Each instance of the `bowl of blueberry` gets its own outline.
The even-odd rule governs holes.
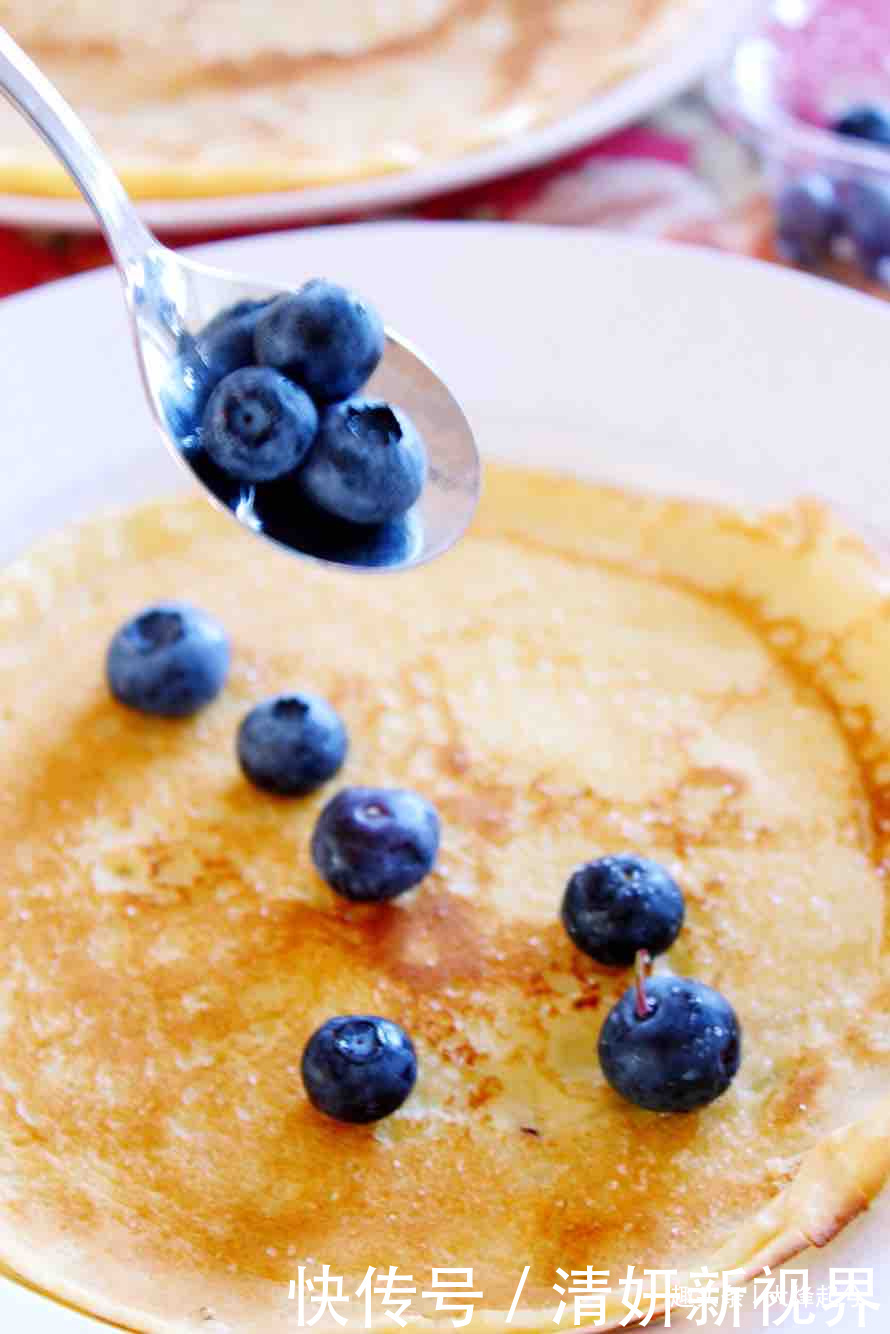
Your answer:
[[[890,22],[885,0],[774,0],[754,26],[744,33],[710,81],[709,90],[715,109],[729,129],[755,149],[763,164],[774,203],[777,247],[783,258],[802,267],[817,269],[833,257],[854,261],[866,279],[890,285]]]

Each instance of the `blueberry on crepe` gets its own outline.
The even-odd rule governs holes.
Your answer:
[[[321,812],[311,840],[311,855],[320,874],[336,892],[349,899],[362,902],[379,902],[394,898],[419,884],[433,868],[438,850],[440,834],[439,818],[430,803],[414,792],[391,788],[350,787],[343,790],[331,799]]]
[[[314,790],[334,775],[343,764],[348,746],[346,730],[340,717],[329,703],[318,696],[304,692],[280,695],[256,705],[242,720],[237,736],[237,753],[243,772],[255,786],[282,796],[302,796]]]
[[[669,975],[646,978],[648,958],[642,950],[637,961],[637,980],[610,1011],[601,1031],[598,1047],[600,1063],[607,1081],[622,1097],[644,1109],[660,1112],[692,1111],[707,1105],[726,1092],[739,1068],[741,1053],[741,1030],[733,1007],[719,992],[696,980]]]
[[[624,967],[633,963],[638,951],[645,948],[652,957],[662,953],[673,944],[684,921],[685,905],[682,891],[664,867],[654,861],[631,855],[604,856],[578,868],[569,880],[563,899],[561,917],[566,930],[575,945],[599,963],[607,966]]]
[[[225,681],[230,663],[229,639],[220,625],[203,611],[184,603],[166,602],[148,607],[121,627],[114,636],[107,651],[106,675],[110,691],[119,702],[139,712],[174,718],[190,716],[216,697]]]
[[[311,1036],[303,1052],[301,1070],[307,1096],[315,1108],[333,1119],[354,1124],[367,1124],[388,1116],[400,1107],[413,1089],[417,1075],[417,1058],[411,1039],[398,1024],[376,1016],[357,1015],[331,1018]]]

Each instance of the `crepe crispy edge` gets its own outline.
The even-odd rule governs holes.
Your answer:
[[[803,1156],[795,1178],[779,1195],[732,1235],[721,1249],[695,1269],[678,1273],[671,1283],[677,1287],[693,1286],[691,1275],[704,1270],[731,1275],[733,1283],[743,1286],[751,1279],[790,1260],[810,1246],[822,1248],[868,1207],[890,1177],[890,1099],[888,1095],[866,1116],[833,1132]],[[182,1315],[163,1319],[112,1300],[102,1299],[96,1292],[68,1279],[55,1282],[25,1244],[0,1230],[0,1275],[58,1303],[117,1326],[149,1334],[170,1334],[177,1329],[201,1327]],[[518,1309],[510,1325],[525,1334],[541,1334],[552,1325],[551,1313]],[[578,1334],[601,1334],[621,1328],[628,1309],[615,1298],[606,1304],[606,1324],[577,1327]],[[501,1308],[476,1311],[469,1329],[503,1328],[507,1312]],[[420,1320],[417,1327],[443,1331],[452,1328],[450,1320]],[[334,1334],[339,1326],[329,1320],[314,1327],[324,1334]],[[654,1308],[653,1317],[665,1313],[663,1304]]]

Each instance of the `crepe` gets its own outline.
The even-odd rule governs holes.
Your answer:
[[[62,533],[10,568],[0,583],[0,1262],[57,1296],[139,1331],[281,1331],[297,1320],[287,1283],[328,1263],[352,1293],[370,1265],[415,1277],[415,1313],[429,1315],[432,1266],[473,1266],[478,1327],[502,1327],[523,1267],[532,1266],[513,1324],[517,1329],[552,1329],[558,1268],[610,1270],[617,1285],[629,1265],[686,1272],[708,1262],[750,1273],[828,1237],[869,1203],[890,1166],[890,982],[884,912],[890,739],[888,582],[882,565],[825,511],[808,503],[769,518],[598,488],[566,478],[491,467],[478,523],[451,554],[420,571],[383,578],[313,569],[259,543],[197,500],[151,506]],[[743,1023],[743,1065],[729,1092],[702,1112],[661,1116],[630,1106],[604,1084],[595,1053],[600,1023],[630,980],[575,951],[557,918],[565,879],[580,861],[626,849],[662,860],[685,888],[688,923],[658,969],[696,977],[724,992]],[[341,782],[411,786],[435,803],[444,825],[439,867],[418,890],[386,906],[348,905],[314,872],[307,848],[317,811]],[[102,679],[105,647],[116,625],[151,600],[182,595],[217,616],[233,635],[233,676],[220,698],[193,721],[173,723],[132,714],[111,700]],[[319,1022],[348,1011],[384,1014],[405,1026],[419,1050],[419,1085],[398,1113],[372,1127],[338,1125],[310,1108],[298,1074],[301,1048]],[[319,691],[339,708],[352,736],[346,769],[321,794],[288,803],[253,790],[239,774],[232,745],[238,720],[256,700],[290,687]]]
[[[159,0],[148,7],[108,0],[0,0],[0,21],[60,87],[87,122],[134,194],[145,197],[214,195],[349,181],[439,162],[512,137],[572,111],[612,83],[660,58],[672,42],[687,36],[708,0],[300,0],[259,0]],[[71,182],[23,119],[5,105],[0,108],[0,190],[72,195]]]

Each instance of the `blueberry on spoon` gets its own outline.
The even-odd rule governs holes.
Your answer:
[[[244,774],[256,787],[283,796],[300,796],[311,792],[332,777],[343,764],[348,748],[346,729],[333,707],[320,697],[306,693],[292,693],[269,699],[255,706],[243,719],[237,734],[237,754]]]
[[[604,1076],[616,1092],[639,1107],[656,1112],[691,1111],[708,1105],[728,1089],[740,1065],[741,1031],[737,1016],[728,1001],[718,992],[696,980],[671,976],[646,977],[648,962],[643,951],[637,961],[637,981],[612,1008],[601,1030],[597,1051]]]
[[[673,944],[683,923],[685,912],[684,897],[677,883],[661,865],[653,861],[630,855],[604,856],[581,866],[570,878],[564,894],[561,916],[567,933],[578,948],[604,966],[625,967],[633,963],[639,950],[644,949],[653,956],[663,953]]]
[[[256,515],[266,535],[288,546],[297,546],[305,555],[366,568],[387,567],[407,563],[423,544],[423,524],[417,512],[410,512],[386,523],[374,525],[358,525],[335,517],[309,500],[294,478],[255,489],[253,502]],[[193,465],[198,472],[202,461],[196,460]]]
[[[385,342],[384,326],[377,312],[352,291],[324,279],[313,279],[298,291],[278,297],[261,316],[256,327],[254,343],[257,362],[281,370],[320,403],[328,403],[347,398],[365,384],[382,358]]]
[[[321,417],[318,436],[297,479],[307,497],[324,511],[355,524],[374,525],[390,521],[407,512],[420,496],[427,474],[426,449],[410,418],[396,407],[379,400],[353,398],[329,408]]]
[[[162,717],[179,718],[192,715],[216,697],[225,682],[230,662],[230,645],[224,630],[207,613],[183,603],[167,602],[148,607],[118,630],[110,643],[106,660],[106,676],[111,693],[121,703],[137,711]]]
[[[417,1058],[411,1039],[398,1024],[376,1016],[359,1015],[331,1018],[311,1036],[303,1052],[301,1067],[303,1081],[308,1098],[317,1110],[341,1122],[367,1124],[388,1116],[400,1107],[413,1089],[417,1075]]]
[[[271,303],[271,299],[245,299],[218,312],[192,340],[194,347],[216,382],[235,370],[255,364],[254,337],[258,321]]]
[[[269,300],[243,300],[222,310],[196,335],[184,332],[179,341],[178,354],[171,364],[170,374],[159,393],[167,422],[182,442],[198,431],[210,395],[221,379],[233,371],[254,363],[253,334],[260,314],[269,305]]]
[[[306,393],[277,372],[263,367],[246,367],[233,372],[222,380],[213,391],[204,413],[201,441],[210,459],[228,476],[247,483],[269,482],[287,475],[301,463],[316,435],[318,419],[314,404]]]
[[[320,874],[336,892],[353,901],[380,902],[394,898],[418,885],[433,868],[439,847],[440,825],[435,809],[422,797],[405,789],[352,787],[342,790],[329,801],[320,814],[311,841],[311,855]]]

